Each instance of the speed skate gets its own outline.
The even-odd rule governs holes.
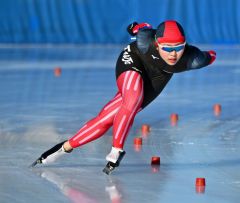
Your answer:
[[[39,158],[30,165],[30,167],[33,167],[37,165],[38,164],[47,164],[55,162],[56,160],[65,154],[69,153],[73,150],[69,151],[65,151],[64,146],[63,148],[63,144],[67,141],[64,141],[56,145],[42,154]]]
[[[117,167],[121,164],[120,163],[126,152],[124,151],[120,151],[119,154],[119,156],[116,162],[117,163],[115,163],[111,161],[109,161],[103,170],[103,172],[107,174],[108,175]]]

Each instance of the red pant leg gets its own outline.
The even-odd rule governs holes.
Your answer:
[[[113,99],[109,102],[108,102],[97,116],[86,123],[69,141],[70,145],[74,148],[78,147],[94,140],[102,136],[112,125],[113,124],[113,120],[122,102],[121,94],[117,93]]]
[[[100,137],[114,124],[113,131],[113,146],[118,148],[122,148],[126,137],[133,122],[134,118],[136,114],[139,110],[143,100],[143,82],[140,74],[134,71],[127,71],[120,75],[117,81],[119,91],[113,99],[108,103],[104,107],[101,111],[98,116],[89,121],[69,140],[70,144],[73,148],[83,145],[96,139]]]
[[[113,146],[117,148],[121,148],[122,149],[126,138],[134,120],[134,118],[137,113],[141,107],[141,106],[143,99],[143,80],[140,74],[134,71],[127,71],[120,75],[117,81],[118,86],[119,90],[122,94],[122,103],[119,110],[116,115],[113,124]]]

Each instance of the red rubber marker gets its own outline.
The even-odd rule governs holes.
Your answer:
[[[174,113],[172,113],[170,117],[171,122],[176,122],[180,119],[179,118],[178,114]]]
[[[143,124],[141,130],[143,135],[144,134],[148,134],[150,131],[150,126],[146,124]]]
[[[205,186],[206,184],[205,178],[196,178],[196,185],[197,187],[201,186]]]
[[[152,157],[151,161],[151,165],[160,165],[160,157],[159,157],[156,156]]]
[[[213,107],[214,112],[215,116],[219,116],[221,113],[222,108],[220,104],[215,104]]]
[[[138,137],[134,138],[134,145],[142,145],[142,139],[143,138]]]
[[[54,75],[57,77],[61,76],[61,72],[62,72],[60,67],[56,67],[54,70]]]
[[[170,116],[171,125],[174,126],[176,126],[179,119],[179,118],[178,114],[174,113],[173,112]]]

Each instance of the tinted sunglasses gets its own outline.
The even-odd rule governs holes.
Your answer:
[[[178,52],[182,50],[183,49],[184,49],[186,43],[182,44],[176,46],[174,46],[160,45],[159,43],[159,45],[163,51],[170,52],[174,51]]]
[[[156,40],[157,43],[162,50],[168,52],[176,51],[177,52],[181,51],[183,48],[184,50],[184,48],[186,44],[186,42],[185,42],[182,44],[176,45],[178,46],[173,46],[163,45],[161,44]]]

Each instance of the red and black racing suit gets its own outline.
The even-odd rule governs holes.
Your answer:
[[[197,69],[207,66],[211,63],[211,55],[206,51],[201,51],[196,47],[186,44],[183,55],[175,65],[168,65],[160,56],[154,41],[155,29],[150,29],[146,30],[140,30],[137,36],[137,40],[127,46],[121,53],[116,64],[116,75],[118,90],[114,98],[107,103],[96,117],[89,121],[69,140],[70,144],[73,148],[83,145],[100,137],[113,125],[113,146],[117,148],[123,148],[125,140],[132,125],[137,112],[144,108],[154,100],[161,92],[172,77],[174,73]]]

